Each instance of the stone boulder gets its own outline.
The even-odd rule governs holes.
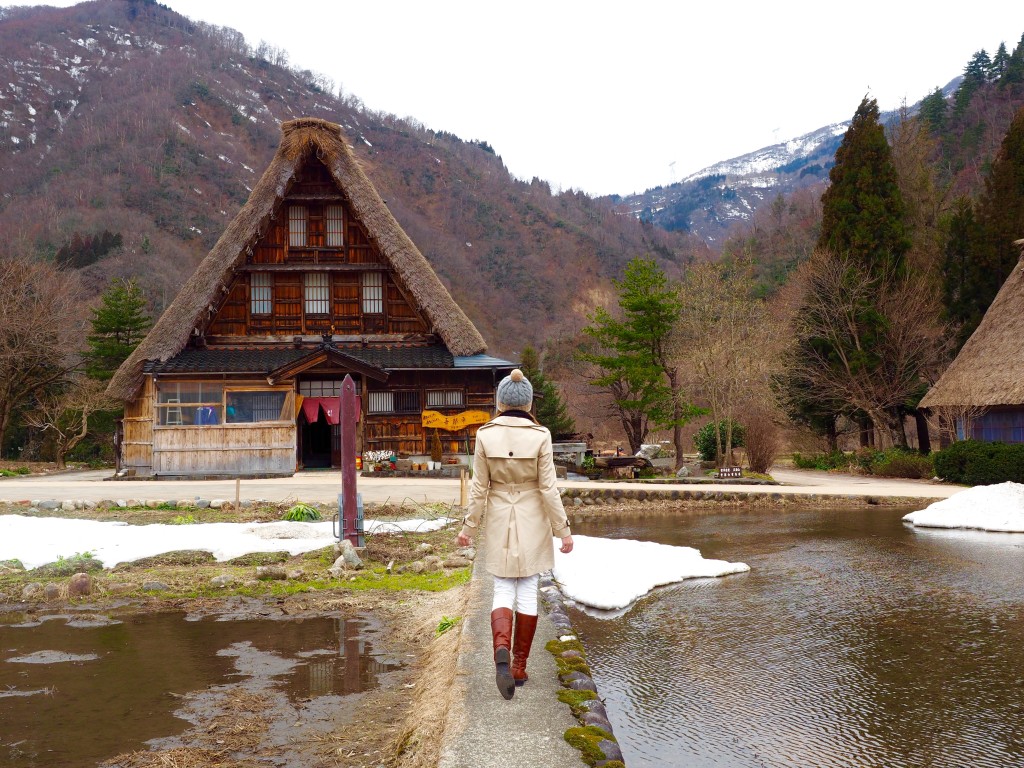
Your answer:
[[[278,565],[270,565],[268,566],[257,566],[256,571],[256,578],[261,581],[278,580],[287,580],[288,576],[286,570],[282,567]]]
[[[68,586],[68,593],[69,597],[89,596],[92,592],[93,586],[92,578],[88,573],[80,572],[73,575],[70,580]]]

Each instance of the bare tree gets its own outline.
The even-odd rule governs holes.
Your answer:
[[[787,336],[785,323],[766,302],[755,297],[751,265],[741,261],[729,267],[721,263],[703,263],[687,269],[680,291],[682,309],[674,337],[674,358],[687,375],[689,389],[706,400],[715,423],[726,422],[724,440],[717,430],[717,452],[720,463],[731,457],[733,420],[744,402],[774,403],[771,384],[786,358],[781,352]]]
[[[79,364],[78,350],[84,339],[86,322],[80,287],[76,276],[45,263],[23,259],[7,259],[0,257],[0,443],[10,427],[15,410],[29,405],[32,398],[66,381]]]
[[[987,411],[987,407],[976,404],[978,399],[969,380],[960,378],[955,381],[946,380],[943,385],[945,405],[930,406],[928,410],[928,419],[931,425],[940,435],[943,443],[950,443],[972,438],[974,423],[981,419]]]
[[[28,413],[25,418],[26,423],[42,432],[44,437],[50,436],[54,442],[55,461],[58,469],[66,468],[66,455],[88,435],[90,416],[97,412],[113,407],[116,403],[105,394],[105,382],[79,376],[63,390],[53,394],[45,394],[40,397],[37,407]]]
[[[793,362],[793,376],[799,387],[821,400],[845,403],[851,410],[864,412],[893,444],[906,445],[902,408],[920,389],[943,360],[945,329],[939,318],[938,303],[925,278],[917,274],[900,275],[889,272],[873,277],[846,257],[821,251],[799,269],[795,279],[801,296],[801,310],[795,317],[795,333],[801,344]]]

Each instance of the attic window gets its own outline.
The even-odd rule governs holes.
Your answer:
[[[329,273],[321,272],[304,273],[304,288],[305,310],[306,315],[328,315],[330,311]]]
[[[307,245],[308,217],[308,207],[301,205],[291,205],[289,208],[289,246],[303,247]]]
[[[343,209],[341,205],[327,205],[325,211],[326,233],[326,247],[344,247],[343,219]]]
[[[362,309],[364,314],[383,314],[383,274],[380,272],[364,272],[361,279],[362,295]]]
[[[270,273],[256,272],[251,275],[250,300],[250,313],[253,315],[269,315],[272,311],[272,276]]]

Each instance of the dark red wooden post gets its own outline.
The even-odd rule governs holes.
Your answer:
[[[347,538],[355,546],[362,546],[361,527],[362,519],[357,491],[356,454],[356,433],[360,412],[360,403],[354,382],[350,375],[345,375],[342,386],[340,417],[341,468],[342,493],[340,497],[341,539]]]

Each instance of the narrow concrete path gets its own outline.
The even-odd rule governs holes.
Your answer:
[[[102,470],[0,479],[0,501],[49,499],[60,500],[175,499],[235,499],[235,481],[142,480],[110,481],[110,470]],[[649,487],[661,491],[692,490],[698,487],[733,493],[830,494],[864,496],[891,496],[925,498],[944,498],[961,491],[963,487],[929,481],[890,479],[803,470],[775,469],[772,474],[783,485],[767,486],[716,483],[712,486],[698,486],[691,484],[659,484],[651,486],[634,483],[576,481],[559,481],[559,486],[565,488],[639,489]],[[333,502],[340,492],[340,472],[301,472],[291,477],[240,481],[240,495],[243,500]],[[377,478],[359,478],[359,490],[367,502],[458,504],[460,491],[459,479]]]
[[[530,678],[526,685],[517,689],[512,700],[506,701],[499,694],[495,682],[490,623],[493,581],[478,557],[470,585],[467,613],[463,620],[463,633],[456,678],[464,705],[464,715],[459,722],[449,723],[439,768],[567,768],[583,764],[579,753],[564,740],[564,731],[579,725],[567,706],[556,699],[560,687],[554,658],[543,646],[556,635],[542,607],[528,667]]]

